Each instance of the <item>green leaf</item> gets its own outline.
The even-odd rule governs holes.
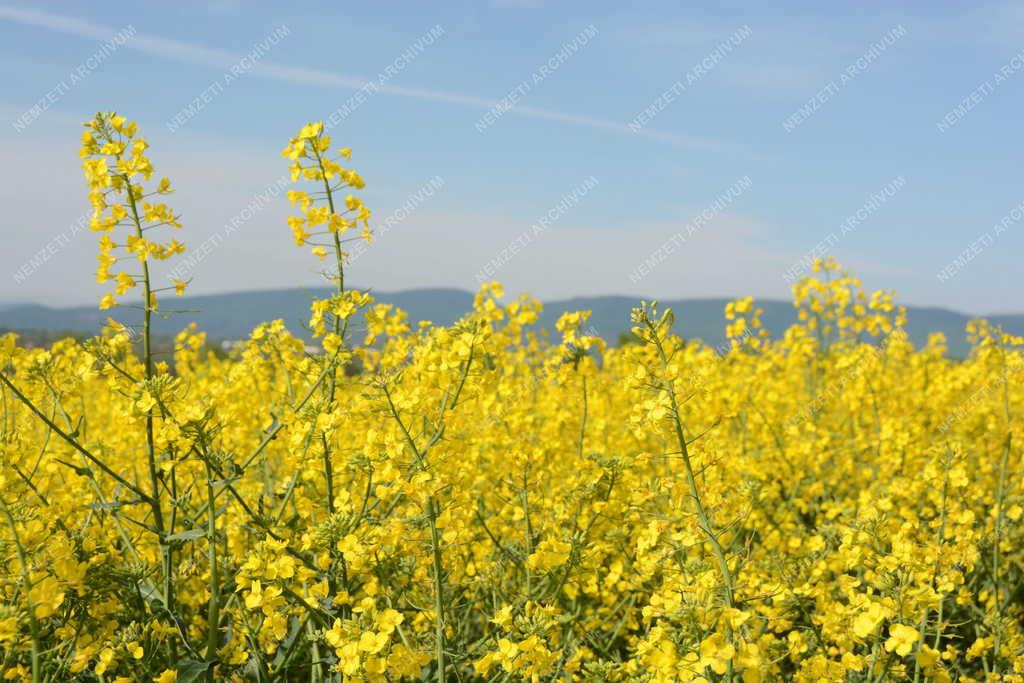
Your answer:
[[[177,675],[177,683],[195,683],[204,679],[206,675],[215,665],[217,661],[202,662],[190,659],[185,659],[179,661],[176,667]]]
[[[189,542],[206,537],[207,533],[207,529],[196,528],[173,534],[165,537],[165,542],[169,543],[178,542],[184,543]]]

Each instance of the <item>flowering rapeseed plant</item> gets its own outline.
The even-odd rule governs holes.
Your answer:
[[[133,288],[141,291],[143,351],[134,351],[132,327],[115,322],[87,345],[64,340],[45,350],[20,347],[14,334],[0,337],[0,554],[0,666],[7,680],[62,681],[330,680],[831,681],[871,680],[1024,681],[1024,491],[1021,443],[1024,409],[1024,341],[979,321],[971,324],[971,357],[951,361],[940,336],[915,349],[903,329],[904,315],[889,293],[870,294],[834,261],[822,261],[793,291],[800,322],[775,341],[763,334],[755,301],[739,298],[724,311],[731,344],[721,350],[681,339],[673,313],[646,302],[631,314],[637,343],[610,349],[586,330],[587,312],[563,315],[553,342],[535,328],[541,305],[526,296],[507,302],[497,282],[482,286],[470,311],[452,326],[409,325],[406,313],[345,285],[348,239],[370,239],[370,211],[356,195],[365,183],[317,124],[306,124],[285,150],[295,182],[291,236],[322,259],[335,291],[312,305],[309,327],[326,352],[312,356],[280,320],[260,324],[228,359],[211,354],[194,324],[177,335],[172,363],[155,361],[146,342],[160,287],[148,266],[182,249],[149,229],[178,226],[177,216],[152,196],[170,191],[168,180],[144,190],[153,172],[135,124],[108,113],[87,124],[82,155],[100,243],[100,279],[115,284],[101,306],[125,305]]]

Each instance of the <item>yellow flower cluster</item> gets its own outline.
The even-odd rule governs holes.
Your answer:
[[[160,227],[181,228],[178,218],[167,204],[150,201],[154,197],[170,194],[172,190],[169,179],[163,178],[152,191],[147,192],[141,182],[153,177],[153,168],[146,154],[149,144],[138,132],[137,124],[112,112],[99,114],[85,124],[79,154],[89,190],[88,197],[93,210],[90,226],[91,230],[102,233],[96,282],[103,283],[113,280],[116,285],[115,292],[104,295],[99,308],[106,309],[118,305],[118,298],[137,286],[140,279],[145,281],[144,301],[151,310],[157,309],[156,292],[149,283],[149,259],[163,260],[184,252],[184,245],[174,239],[162,244],[153,240],[145,233]],[[112,272],[113,268],[125,258],[141,270],[134,272],[124,271]],[[178,295],[183,295],[186,283],[175,279],[172,285]],[[114,232],[122,226],[127,229],[122,239]]]
[[[357,200],[336,214],[338,182],[362,188],[362,179],[328,161],[322,125],[310,124],[286,148],[296,178],[321,184],[316,192],[292,194],[304,243],[323,225],[335,256],[337,293],[313,304],[311,327],[326,349],[315,355],[280,320],[262,324],[226,359],[208,351],[194,324],[177,335],[173,359],[156,364],[117,323],[86,344],[66,339],[47,349],[22,348],[13,334],[0,337],[0,666],[6,680],[197,681],[201,680],[486,681],[1024,681],[1024,341],[978,321],[969,327],[974,349],[966,360],[949,359],[941,336],[916,349],[903,331],[903,313],[888,293],[870,294],[836,263],[825,260],[793,290],[800,321],[777,340],[760,334],[759,311],[751,298],[732,302],[724,313],[734,344],[723,350],[681,339],[687,324],[650,302],[632,311],[633,342],[609,348],[588,331],[586,311],[561,317],[554,340],[536,327],[541,304],[525,296],[508,301],[497,282],[482,286],[470,311],[454,325],[409,325],[406,313],[344,286],[342,234],[370,214]],[[102,115],[87,130],[86,169],[102,229],[115,228],[137,207],[140,221],[167,221],[169,209],[141,207],[145,194],[133,184],[150,171],[132,123]],[[161,248],[147,244],[131,250],[143,264]]]
[[[331,154],[331,136],[325,135],[322,121],[305,125],[280,154],[292,162],[290,168],[292,182],[302,179],[316,183],[317,187],[311,194],[300,190],[290,190],[287,194],[289,201],[301,210],[302,216],[289,216],[288,221],[297,247],[309,243],[315,244],[312,251],[323,260],[327,255],[327,245],[314,242],[312,238],[327,236],[333,238],[333,244],[340,249],[341,238],[351,229],[363,224],[362,238],[369,242],[372,236],[369,225],[370,211],[358,197],[348,193],[342,201],[338,195],[345,188],[361,191],[366,184],[356,171],[341,167],[339,159],[350,160],[351,148],[343,148]]]

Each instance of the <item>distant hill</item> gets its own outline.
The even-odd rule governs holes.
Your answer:
[[[308,317],[310,299],[330,293],[326,288],[297,288],[184,297],[179,299],[164,298],[163,309],[186,310],[181,314],[155,320],[155,334],[170,337],[192,320],[212,338],[220,340],[244,338],[256,324],[281,317],[294,333],[305,336],[303,326]],[[36,304],[7,304],[0,307],[0,329],[34,331],[38,333],[68,332],[87,335],[97,332],[111,312],[124,321],[134,313],[126,308],[103,312],[92,306],[53,308]],[[550,329],[563,312],[573,310],[592,310],[590,325],[597,334],[614,343],[620,334],[629,328],[629,314],[637,299],[625,296],[598,296],[546,302],[540,325]],[[378,301],[395,304],[408,312],[413,323],[426,320],[448,325],[471,308],[473,296],[470,292],[456,289],[416,289],[389,293],[374,293]],[[725,342],[723,309],[728,298],[662,300],[661,305],[675,310],[678,331],[688,338],[700,339],[715,346]],[[915,343],[922,344],[930,332],[943,332],[949,341],[951,355],[964,356],[968,350],[964,329],[971,316],[940,308],[908,307],[908,330]],[[776,337],[796,321],[795,312],[790,302],[768,300],[756,302],[764,309],[763,322],[771,334]],[[987,316],[989,320],[1016,334],[1024,334],[1024,314]]]

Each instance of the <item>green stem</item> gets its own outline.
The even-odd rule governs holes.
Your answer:
[[[165,527],[159,476],[156,461],[153,414],[151,408],[146,415],[146,449],[151,491],[150,502],[154,518],[154,525],[158,535],[163,569],[165,606],[168,613],[173,613],[174,598],[172,568],[173,561],[172,550],[165,540],[168,533],[174,532]],[[148,383],[153,377],[151,328],[153,304],[153,294],[147,256],[141,259],[143,274],[143,347],[145,379],[149,391]],[[123,173],[121,177],[125,184],[126,196],[130,208],[136,236],[140,240],[144,239],[142,220],[139,214],[137,203],[129,176]],[[172,639],[171,644],[171,658],[176,659],[176,647]]]
[[[674,432],[684,466],[684,470],[687,486],[694,503],[701,530],[708,540],[722,575],[726,602],[729,607],[735,607],[733,577],[725,556],[725,551],[715,534],[712,519],[704,505],[697,483],[680,416],[678,399],[671,378],[662,380],[662,387],[669,399]],[[655,329],[648,319],[647,324],[650,330],[664,370],[668,370],[669,364],[662,342]]]
[[[669,363],[662,341],[657,330],[649,318],[645,318],[646,323],[666,376],[662,381],[662,387],[669,399],[674,432],[684,466],[686,482],[695,507],[699,522],[699,526],[709,543],[719,568],[723,583],[723,589],[726,605],[730,608],[735,607],[734,590],[734,579],[726,558],[725,551],[716,535],[711,517],[704,505],[697,484],[680,415],[679,404],[672,380],[667,374]],[[734,668],[730,658],[725,679],[731,682],[734,678]],[[734,640],[730,631],[729,640]]]
[[[578,455],[581,459],[583,457],[585,438],[588,416],[588,402],[587,383],[585,375],[581,375],[582,413],[578,443]]]
[[[434,603],[435,615],[435,656],[437,663],[437,683],[444,683],[446,679],[444,601],[443,574],[441,551],[441,542],[436,523],[438,515],[438,506],[436,500],[432,497],[428,500],[429,518],[431,536],[432,560],[435,588],[435,599]]]
[[[207,662],[215,661],[219,644],[220,600],[220,582],[216,543],[216,515],[215,494],[213,485],[214,473],[208,461],[206,461],[207,487],[207,496],[209,504],[208,517],[208,561],[210,568],[210,598],[207,617],[207,646],[205,658]],[[214,681],[212,666],[208,673],[208,680]]]

